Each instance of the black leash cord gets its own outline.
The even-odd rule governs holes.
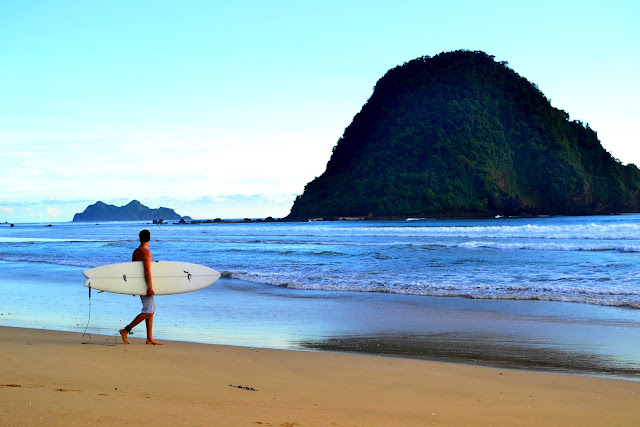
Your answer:
[[[89,292],[89,308],[88,319],[82,338],[83,338],[88,335],[89,339],[89,340],[85,342],[82,342],[82,344],[95,344],[93,343],[92,342],[92,338],[91,334],[87,334],[87,330],[90,322],[91,316],[91,286],[88,286]],[[116,333],[114,344],[109,344],[108,341],[104,344],[102,345],[109,346],[113,346],[117,345],[117,340],[119,333]]]

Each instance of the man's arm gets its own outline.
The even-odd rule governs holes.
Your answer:
[[[153,287],[153,283],[151,270],[152,256],[150,251],[146,248],[142,246],[135,250],[132,256],[132,261],[141,261],[143,264],[143,268],[145,280],[147,284],[147,291],[146,295],[149,296],[155,295]]]
[[[151,260],[149,259],[144,259],[143,262],[144,272],[144,276],[148,287],[146,295],[149,296],[155,295],[155,293],[153,287],[153,283],[151,269]]]

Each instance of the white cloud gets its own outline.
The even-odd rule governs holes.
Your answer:
[[[40,217],[43,215],[42,212],[35,212],[30,208],[25,209],[28,211],[30,217],[33,218]]]
[[[51,207],[47,207],[47,211],[46,216],[49,217],[56,217],[60,214],[60,210],[57,208]]]
[[[10,208],[2,206],[0,206],[0,212],[3,212],[11,214],[15,211],[14,210]]]

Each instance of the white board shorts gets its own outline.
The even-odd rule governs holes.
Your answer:
[[[142,303],[142,308],[141,312],[143,313],[150,314],[155,312],[156,308],[155,299],[153,295],[151,296],[146,296],[140,295],[140,296]]]

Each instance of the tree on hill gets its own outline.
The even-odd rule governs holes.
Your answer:
[[[474,216],[553,214],[573,215],[639,211],[640,170],[634,165],[624,166],[602,147],[596,133],[587,125],[570,119],[567,112],[552,107],[541,90],[501,62],[483,52],[456,51],[431,57],[421,57],[390,70],[377,83],[372,95],[338,141],[324,173],[307,184],[303,194],[295,199],[289,219],[340,216],[413,216],[417,215]]]

